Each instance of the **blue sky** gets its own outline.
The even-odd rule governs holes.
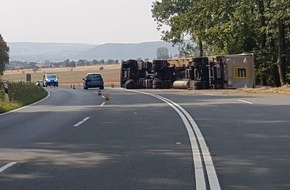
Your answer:
[[[98,44],[109,43],[137,43],[151,41],[159,41],[161,38],[161,33],[156,28],[156,23],[153,19],[151,13],[151,7],[153,0],[0,0],[1,9],[0,14],[0,32],[6,42],[54,42]]]

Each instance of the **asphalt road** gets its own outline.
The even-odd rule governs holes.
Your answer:
[[[79,189],[121,190],[164,189],[168,190],[209,189],[248,190],[253,189],[290,189],[290,97],[284,96],[241,96],[216,93],[207,94],[200,91],[193,93],[185,93],[178,91],[144,91],[146,93],[116,89],[109,89],[101,92],[110,94],[110,101],[105,101],[103,97],[98,95],[95,89],[86,91],[81,89],[47,88],[51,95],[45,100],[34,105],[11,113],[0,116],[0,190],[48,189],[67,190]]]

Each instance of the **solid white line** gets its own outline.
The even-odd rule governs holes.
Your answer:
[[[202,154],[204,159],[208,177],[210,188],[216,190],[220,190],[220,186],[219,183],[212,160],[204,139],[199,129],[194,121],[190,115],[180,106],[174,102],[164,97],[144,92],[130,90],[130,91],[139,93],[155,97],[166,103],[174,109],[179,115],[183,121],[187,130],[191,144],[192,152],[193,156],[195,176],[196,182],[196,190],[205,190],[206,188],[206,184],[204,176],[204,172],[202,162],[201,155],[197,141],[198,138],[198,140],[201,146],[201,148]],[[195,130],[195,134],[197,135],[197,139],[196,138],[193,130]]]
[[[81,121],[74,125],[72,126],[77,127],[81,125],[89,119],[91,118],[89,117],[84,118],[82,121]]]
[[[219,181],[217,177],[216,171],[214,165],[209,151],[204,138],[199,128],[196,123],[187,111],[185,110],[179,105],[175,103],[175,104],[186,116],[191,124],[196,135],[201,148],[202,154],[204,160],[207,173],[208,179],[210,185],[210,189],[220,190],[220,186]]]
[[[99,106],[104,106],[106,102],[104,102]]]
[[[7,164],[0,168],[0,173],[1,173],[10,167],[16,164],[18,162],[11,162]]]
[[[189,121],[196,135],[201,149],[202,155],[204,160],[207,173],[208,179],[210,185],[210,189],[220,190],[220,186],[215,169],[212,159],[204,138],[199,128],[196,123],[187,111],[178,104],[168,99],[161,96],[158,96],[170,102],[180,110],[182,111],[182,112],[186,117]]]
[[[191,144],[192,151],[193,155],[194,167],[195,171],[196,187],[197,190],[206,190],[206,186],[205,182],[204,173],[202,162],[201,155],[198,145],[197,140],[191,127],[188,121],[183,113],[178,109],[172,103],[167,101],[161,97],[157,97],[157,96],[155,97],[165,102],[173,108],[179,115],[183,121],[187,130]]]
[[[237,100],[240,102],[241,102],[249,104],[254,104],[251,102],[239,99]]]

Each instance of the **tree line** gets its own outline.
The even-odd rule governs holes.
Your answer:
[[[40,68],[59,67],[67,67],[74,68],[77,66],[88,66],[92,65],[109,64],[117,64],[121,62],[118,60],[109,59],[107,60],[101,59],[103,60],[95,60],[95,59],[91,61],[82,59],[77,61],[66,59],[67,60],[56,62],[47,61],[41,62],[37,62],[31,61],[33,62],[23,61],[10,61],[9,64],[6,65],[6,69],[9,70],[28,69],[33,69],[31,70],[36,71]]]
[[[279,86],[290,82],[290,5],[289,0],[229,0],[225,1],[215,0],[164,0],[153,2],[151,11],[153,17],[157,23],[157,29],[161,31],[163,40],[177,44],[182,44],[186,38],[196,42],[199,49],[199,56],[225,54],[250,53],[254,53],[257,84]],[[184,50],[189,50],[192,48],[185,43]]]

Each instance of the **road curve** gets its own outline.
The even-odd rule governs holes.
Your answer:
[[[289,117],[290,103],[290,96],[253,96],[222,94],[214,91],[206,94],[201,91],[188,92],[182,91],[140,90],[136,93],[120,89],[104,89],[101,94],[110,93],[110,101],[105,101],[103,97],[98,95],[96,89],[89,90],[62,88],[47,88],[51,94],[49,98],[32,106],[4,115],[0,116],[0,190],[37,189],[105,189],[115,190],[124,189],[168,189],[173,190],[200,189],[221,189],[225,190],[240,189],[255,190],[290,189],[289,177],[290,165],[289,161],[290,149],[290,121]]]

